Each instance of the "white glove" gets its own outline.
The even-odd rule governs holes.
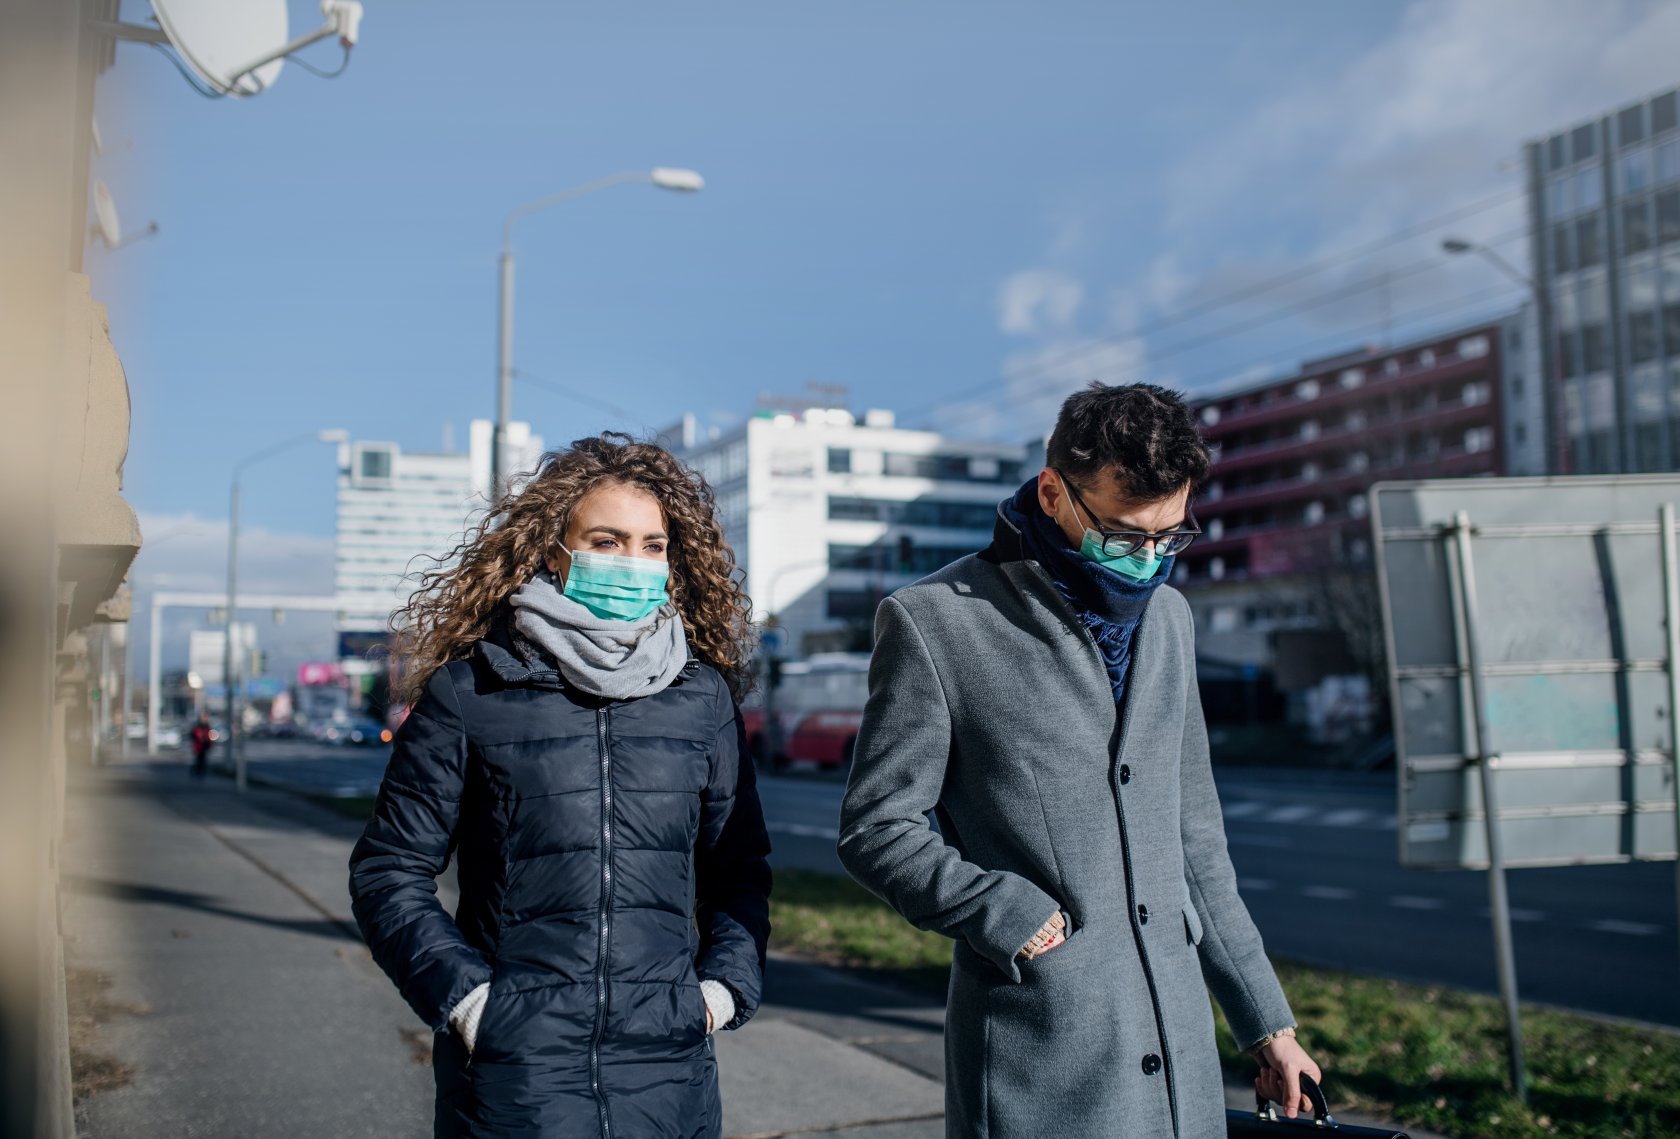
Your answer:
[[[711,1025],[708,1031],[715,1031],[722,1028],[733,1020],[736,1014],[736,1004],[733,994],[726,984],[714,979],[707,979],[700,982],[700,988],[710,1015]]]

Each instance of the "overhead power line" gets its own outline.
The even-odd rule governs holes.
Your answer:
[[[1389,287],[1393,282],[1444,268],[1450,262],[1437,255],[1395,269],[1383,271],[1355,284],[1326,291],[1292,304],[1269,310],[1209,333],[1185,340],[1149,354],[1148,366],[1155,367],[1162,361],[1221,342],[1284,318],[1343,301],[1350,297]],[[992,414],[996,409],[983,405],[955,411],[942,419],[942,428]],[[1051,369],[1044,366],[1036,366],[987,384],[985,391],[1041,376]],[[1526,236],[1526,227],[1506,232],[1484,242],[1485,245],[1495,246]],[[1381,323],[1393,323],[1391,316]],[[1339,334],[1344,341],[1348,333]]]
[[[1276,276],[1218,296],[1167,315],[1131,331],[1095,337],[1036,364],[1029,371],[998,377],[913,407],[902,413],[907,417],[943,404],[961,401],[1002,386],[1049,372],[1114,344],[1146,337],[1224,308],[1247,301],[1334,268],[1348,264],[1421,235],[1520,199],[1525,191],[1520,188],[1503,192],[1417,223],[1375,241],[1332,254]]]

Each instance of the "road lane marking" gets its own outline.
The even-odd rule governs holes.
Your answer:
[[[1317,809],[1311,805],[1295,804],[1273,809],[1265,817],[1265,821],[1271,823],[1298,823],[1316,813]]]
[[[1645,923],[1607,919],[1591,922],[1589,928],[1598,932],[1612,933],[1636,936],[1649,936],[1659,932],[1659,927]]]
[[[1445,904],[1442,900],[1435,898],[1405,895],[1389,896],[1388,905],[1398,908],[1422,911],[1433,911],[1443,909]]]
[[[1265,808],[1266,804],[1255,800],[1233,802],[1225,807],[1223,813],[1226,818],[1243,818],[1256,814]]]
[[[1276,884],[1271,880],[1260,878],[1237,878],[1237,884],[1239,891],[1265,891],[1272,890]]]
[[[1548,920],[1548,914],[1543,911],[1514,907],[1510,907],[1509,912],[1512,922],[1536,923]],[[1489,907],[1483,906],[1478,909],[1477,913],[1480,918],[1491,919],[1493,913]]]
[[[1301,888],[1302,895],[1315,899],[1335,901],[1346,901],[1355,897],[1355,891],[1347,888],[1323,885],[1312,885]]]
[[[838,829],[793,823],[770,822],[766,824],[766,829],[771,832],[801,837],[824,839],[831,841],[837,841],[839,837]]]
[[[1295,844],[1287,836],[1271,834],[1255,834],[1233,833],[1227,836],[1228,845],[1252,846],[1266,848],[1285,849],[1290,848]]]
[[[1321,825],[1336,827],[1351,827],[1360,825],[1370,816],[1370,812],[1363,808],[1346,808],[1331,811],[1323,816],[1320,821]]]

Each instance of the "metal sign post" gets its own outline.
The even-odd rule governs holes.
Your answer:
[[[1659,509],[1660,546],[1663,577],[1667,678],[1668,682],[1669,713],[1670,789],[1674,796],[1677,850],[1680,850],[1680,572],[1677,568],[1676,551],[1675,511],[1674,503],[1664,503]],[[1677,912],[1680,912],[1680,861],[1676,862],[1676,878]]]
[[[1478,623],[1478,603],[1471,548],[1472,526],[1466,511],[1457,511],[1450,531],[1459,574],[1462,636],[1466,651],[1465,668],[1469,686],[1475,732],[1475,765],[1479,770],[1488,862],[1488,876],[1498,979],[1506,1014],[1512,1087],[1519,1101],[1528,1102],[1510,912],[1501,842],[1494,774],[1500,760],[1490,744]]]

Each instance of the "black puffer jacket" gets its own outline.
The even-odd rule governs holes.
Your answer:
[[[399,731],[372,818],[351,856],[350,892],[355,916],[373,956],[435,1032],[436,1135],[487,1137],[716,1137],[722,1132],[715,1062],[699,980],[715,977],[733,990],[738,1012],[726,1029],[743,1024],[758,1007],[768,926],[769,846],[750,761],[742,762],[740,715],[719,672],[692,659],[666,691],[633,701],[600,701],[567,686],[547,664],[514,653],[505,607],[470,658],[438,669]],[[471,1058],[447,1020],[454,1005],[485,980],[491,983]],[[458,847],[460,906],[453,920],[436,898],[435,880]]]

